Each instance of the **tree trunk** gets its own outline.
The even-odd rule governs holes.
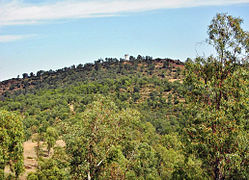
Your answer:
[[[5,165],[1,163],[0,166],[0,179],[4,179],[4,173]]]
[[[219,158],[217,158],[215,164],[214,172],[215,178],[215,180],[224,180],[224,177],[222,173],[220,167],[219,169],[219,165],[220,161]]]
[[[91,180],[90,170],[88,173],[88,180]]]

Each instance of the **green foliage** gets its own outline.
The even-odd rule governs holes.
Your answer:
[[[58,139],[58,133],[56,129],[51,127],[48,127],[46,132],[45,135],[45,141],[47,144],[48,156],[50,153],[51,148],[53,148],[55,144],[57,139]]]
[[[186,127],[185,131],[187,137],[186,141],[189,147],[191,152],[201,159],[206,170],[212,175],[214,179],[220,179],[229,178],[248,179],[247,165],[248,157],[244,153],[249,154],[244,141],[238,141],[238,137],[244,139],[247,135],[246,129],[247,125],[248,109],[248,86],[249,80],[248,67],[236,64],[241,60],[237,56],[242,54],[242,49],[244,46],[244,39],[246,34],[240,27],[241,20],[224,14],[218,14],[213,20],[208,30],[210,42],[215,48],[218,54],[217,58],[209,57],[207,60],[203,58],[197,58],[194,63],[186,63],[186,77],[185,82],[189,89],[187,100]]]
[[[23,148],[22,144],[24,140],[23,131],[23,127],[22,120],[21,116],[11,112],[5,111],[0,111],[0,179],[4,179],[4,170],[6,166],[10,166],[10,170],[14,173],[15,177],[17,177],[22,173],[24,168],[23,165]]]
[[[118,143],[129,130],[129,129],[136,125],[138,120],[138,116],[137,112],[127,110],[128,114],[125,112],[118,112],[118,110],[114,103],[99,96],[99,100],[88,106],[88,107],[84,112],[77,117],[76,121],[70,130],[66,140],[67,144],[67,149],[68,153],[72,155],[71,170],[73,176],[84,179],[88,176],[96,178],[99,176],[99,169],[104,168],[107,157],[111,148],[114,146],[118,145]]]
[[[36,172],[34,173],[29,173],[28,177],[27,175],[27,180],[68,180],[70,179],[68,174],[67,173],[64,169],[60,169],[56,160],[50,159],[43,159],[39,161],[39,164]]]
[[[39,160],[37,171],[28,175],[28,179],[195,179],[248,179],[249,170],[248,159],[249,102],[248,65],[248,32],[243,31],[240,26],[242,20],[225,14],[218,14],[213,20],[208,30],[209,42],[217,51],[217,56],[199,57],[194,60],[186,59],[183,85],[182,81],[182,62],[169,59],[153,59],[148,56],[131,57],[129,61],[119,60],[112,58],[101,59],[92,64],[73,66],[55,71],[39,71],[36,76],[32,74],[26,74],[24,79],[19,78],[8,88],[8,82],[0,82],[0,88],[3,92],[0,103],[1,124],[0,139],[0,156],[1,178],[3,178],[4,167],[10,165],[12,171],[19,175],[23,166],[22,148],[23,134],[26,140],[33,138],[37,143],[37,156]],[[43,158],[42,140],[47,146],[48,154],[53,147],[53,153],[47,158]],[[66,148],[54,146],[58,137],[62,137],[66,144]],[[19,112],[23,118],[15,113],[11,113],[4,110]],[[13,179],[15,175],[11,174],[6,178]]]
[[[69,160],[68,156],[65,151],[65,148],[61,147],[54,147],[54,151],[52,156],[48,159],[44,158],[40,158],[38,162],[38,166],[36,172],[29,173],[27,177],[28,180],[52,179],[61,180],[68,180],[70,179],[69,168]]]
[[[66,126],[68,134],[66,136],[67,152],[70,156],[71,176],[80,179],[90,178],[99,179],[159,179],[164,177],[159,170],[162,166],[161,157],[165,155],[158,156],[164,147],[160,148],[157,148],[160,137],[156,132],[153,126],[149,123],[142,123],[140,120],[140,114],[136,110],[128,109],[119,110],[117,106],[108,98],[97,96],[98,100],[87,106],[86,110],[82,113],[78,114],[73,120],[70,120]],[[179,157],[179,160],[184,161],[184,157],[179,147],[177,152],[173,149],[167,150],[166,155],[169,151],[173,154],[162,162],[167,163],[168,159],[173,158],[176,153]],[[176,170],[175,162],[171,161],[171,165],[168,169],[164,169],[164,174],[172,173]]]

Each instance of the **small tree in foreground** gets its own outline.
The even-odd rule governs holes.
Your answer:
[[[18,115],[17,114],[6,111],[0,111],[0,179],[4,179],[4,171],[5,167],[9,165],[10,166],[10,170],[14,173],[16,178],[18,178],[21,173],[22,173],[24,169],[23,154],[23,148],[24,134],[23,129],[22,118]]]

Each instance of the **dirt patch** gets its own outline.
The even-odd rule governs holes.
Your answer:
[[[66,146],[66,143],[62,140],[58,140],[57,139],[56,144],[55,146],[64,147]]]
[[[20,176],[20,180],[26,180],[27,176],[30,172],[35,172],[38,165],[37,157],[36,152],[37,143],[36,142],[32,142],[32,140],[30,140],[23,143],[24,150],[24,164],[25,172]],[[66,146],[65,142],[62,140],[57,140],[55,146],[64,147]],[[46,146],[42,141],[40,144],[43,152],[46,154],[47,150],[46,151]],[[11,173],[10,168],[7,166],[5,169],[5,173],[7,174]],[[52,156],[53,152],[53,150],[52,148],[50,156]]]
[[[74,105],[73,104],[69,104],[70,111],[74,114],[75,114],[74,107]]]
[[[37,160],[36,151],[35,149],[37,145],[37,143],[33,142],[31,141],[33,140],[29,140],[29,141],[24,142],[23,147],[24,145],[24,164],[25,170],[24,174],[20,177],[21,180],[25,180],[28,174],[28,173],[33,172],[35,172],[36,171],[37,163],[38,165]]]
[[[158,69],[163,67],[163,63],[159,63],[161,62],[155,64],[155,68],[157,68]]]
[[[180,81],[178,82],[182,83],[184,82],[180,79],[170,79],[167,81],[171,82]]]

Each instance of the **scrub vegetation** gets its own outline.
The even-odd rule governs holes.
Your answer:
[[[54,71],[39,71],[35,73],[25,73],[20,77],[0,82],[0,179],[24,178],[29,180],[48,179],[135,179],[238,179],[249,179],[249,152],[248,148],[249,132],[248,120],[249,110],[249,73],[248,69],[249,33],[241,28],[242,19],[225,14],[216,14],[208,28],[208,43],[214,47],[217,53],[208,57],[198,57],[194,59],[187,59],[185,63],[178,60],[166,59],[154,59],[149,56],[132,57],[128,60],[112,58],[100,59],[92,63],[75,65]],[[35,169],[24,175],[26,168],[23,153],[23,142],[31,142],[35,142]]]

